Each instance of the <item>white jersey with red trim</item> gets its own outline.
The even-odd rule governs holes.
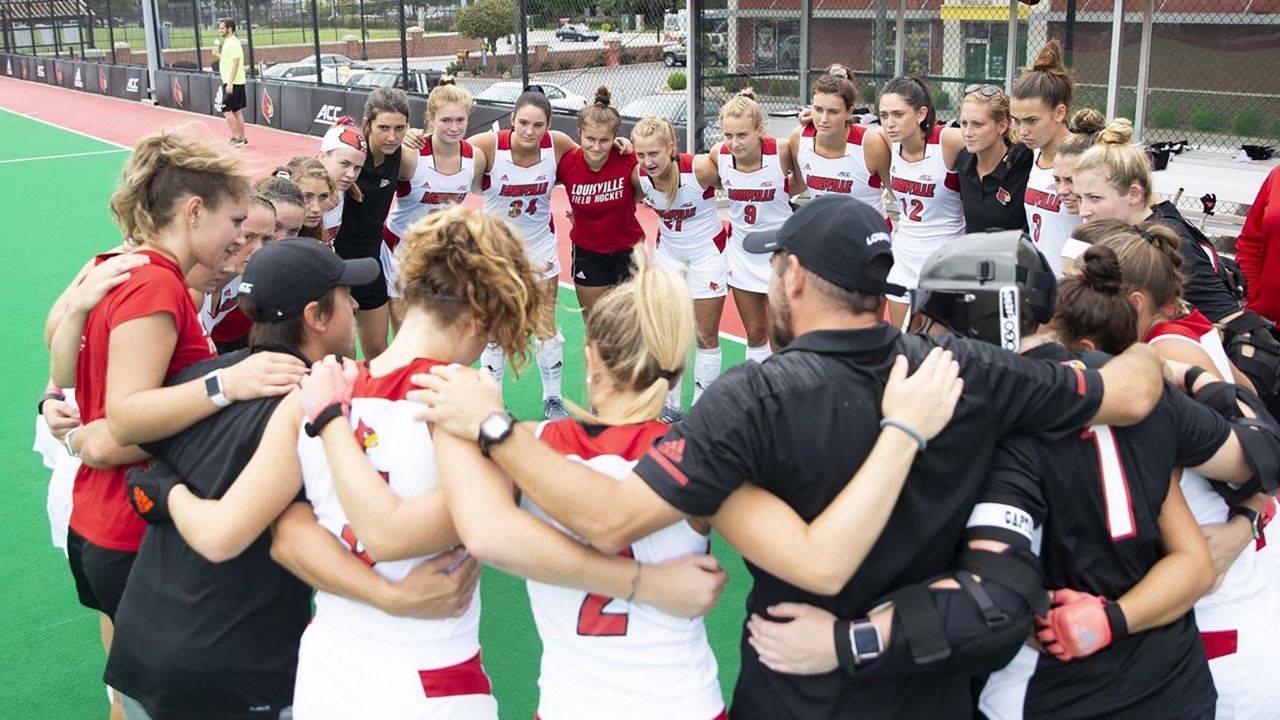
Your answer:
[[[915,248],[929,247],[929,254],[944,242],[962,235],[966,232],[958,174],[946,167],[941,138],[942,127],[935,127],[925,147],[923,159],[912,162],[901,157],[901,143],[893,143],[891,165],[891,186],[901,210],[895,243]]]
[[[836,158],[826,157],[816,150],[817,130],[813,125],[806,125],[799,140],[797,151],[797,160],[811,198],[827,194],[849,195],[874,207],[882,216],[886,216],[883,187],[879,176],[870,172],[867,166],[863,144],[868,128],[861,125],[854,125],[850,127],[843,155]]]
[[[466,140],[461,141],[459,171],[452,173],[441,172],[436,166],[436,159],[433,153],[432,136],[428,136],[421,151],[414,176],[411,180],[398,182],[395,200],[386,220],[384,240],[393,253],[399,240],[415,222],[431,213],[445,210],[463,202],[471,189],[475,166],[474,147]]]
[[[776,138],[764,137],[762,141],[761,165],[757,170],[746,172],[737,169],[735,159],[723,143],[718,146],[717,164],[720,183],[729,202],[731,231],[725,255],[728,267],[728,283],[732,287],[751,292],[765,293],[768,288],[770,269],[770,258],[768,254],[750,254],[743,249],[743,243],[750,234],[780,227],[792,213],[786,171],[779,157]]]
[[[1270,690],[1251,682],[1240,682],[1240,676],[1248,674],[1248,669],[1274,663],[1280,654],[1271,620],[1280,601],[1276,593],[1274,579],[1266,577],[1271,565],[1261,561],[1258,543],[1250,543],[1233,561],[1218,587],[1195,602],[1194,611],[1218,694],[1217,717],[1263,717],[1273,708]],[[1209,354],[1219,375],[1229,382],[1234,380],[1215,327],[1197,312],[1188,317],[1158,325],[1146,339],[1148,343],[1176,341],[1197,344]],[[1208,479],[1190,470],[1183,469],[1180,486],[1187,503],[1199,526],[1228,522],[1230,507],[1227,502],[1213,490]]]
[[[678,186],[674,200],[669,202],[667,193],[656,189],[651,178],[641,168],[639,175],[645,202],[660,217],[658,242],[668,244],[671,249],[699,249],[713,242],[723,249],[725,230],[716,206],[714,187],[701,187],[694,170],[694,157],[687,153],[680,153],[678,157]]]
[[[1082,218],[1077,214],[1070,214],[1058,195],[1052,168],[1042,168],[1040,164],[1041,151],[1037,149],[1024,195],[1024,207],[1027,217],[1027,226],[1033,241],[1044,255],[1056,276],[1062,277],[1062,251],[1074,228],[1082,223]]]
[[[491,171],[484,177],[484,213],[506,221],[517,230],[527,246],[531,247],[555,243],[554,223],[551,214],[551,194],[556,182],[556,160],[552,137],[548,130],[541,143],[539,160],[533,166],[525,167],[515,164],[512,154],[510,129],[497,132],[495,155]]]
[[[203,303],[199,313],[200,320],[206,334],[210,334],[216,326],[234,310],[239,307],[238,302],[241,280],[241,276],[237,275],[228,282],[216,295],[205,295]]]
[[[650,606],[531,581],[528,586],[532,609],[543,647],[538,715],[543,720],[562,720],[568,718],[662,718],[666,720],[711,720],[724,708],[715,657],[710,648],[702,620],[673,617]],[[537,435],[554,450],[620,481],[628,475],[638,458],[669,428],[656,420],[636,425],[587,428],[572,419],[540,424]],[[708,551],[708,539],[682,520],[639,540],[623,551],[645,565]],[[521,506],[567,534],[573,534],[525,498]]]
[[[408,378],[442,363],[433,360],[419,359],[382,377],[372,377],[366,363],[360,363],[351,403],[349,424],[370,463],[400,498],[412,498],[437,487],[433,444],[426,425],[415,417],[422,407],[403,398],[413,387]],[[467,661],[479,652],[480,595],[478,587],[468,610],[460,618],[431,620],[391,616],[372,606],[318,590],[315,600],[316,611],[312,626],[321,626],[328,632],[396,646],[396,652],[413,654],[419,669],[446,667]],[[340,503],[321,439],[299,432],[298,449],[306,495],[320,524],[383,577],[393,582],[401,580],[414,568],[435,555],[375,563],[363,550]]]

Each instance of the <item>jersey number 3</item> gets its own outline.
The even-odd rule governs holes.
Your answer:
[[[629,620],[629,612],[606,612],[609,605],[615,602],[622,602],[602,595],[588,594],[580,607],[578,619],[577,632],[579,636],[598,637],[618,637],[627,635]],[[633,550],[629,547],[618,554],[625,557],[633,557]]]
[[[537,213],[537,198],[529,199],[527,209],[523,200],[516,200],[511,202],[508,213],[509,218],[518,218],[522,215],[532,215]]]
[[[1108,531],[1114,542],[1135,536],[1135,523],[1132,507],[1132,499],[1119,449],[1112,430],[1109,426],[1095,425],[1083,430],[1082,439],[1093,439],[1097,450]]]

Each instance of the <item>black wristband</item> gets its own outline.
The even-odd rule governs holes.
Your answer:
[[[855,674],[857,666],[852,644],[852,620],[837,620],[834,626],[834,639],[838,666],[851,676]]]
[[[1109,601],[1104,604],[1104,609],[1112,635],[1112,645],[1118,644],[1128,639],[1129,635],[1129,631],[1126,618],[1122,609],[1118,602],[1113,601]]]
[[[1184,372],[1183,384],[1185,388],[1185,392],[1189,395],[1194,395],[1194,387],[1196,382],[1206,371],[1198,366],[1192,365]]]
[[[39,396],[37,407],[37,415],[43,415],[43,404],[49,400],[56,400],[65,402],[65,396],[62,392],[47,391]]]
[[[304,430],[309,437],[318,437],[326,425],[330,422],[340,417],[344,416],[342,404],[338,403],[334,403],[324,409],[318,414],[313,422],[309,422],[304,426]]]

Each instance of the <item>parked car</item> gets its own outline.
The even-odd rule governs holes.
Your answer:
[[[669,92],[648,95],[637,98],[619,108],[619,114],[625,120],[636,120],[649,116],[665,117],[676,125],[683,125],[688,123],[688,95],[684,92]],[[702,134],[703,143],[708,148],[724,139],[718,118],[719,105],[713,97],[703,100],[702,112],[705,125]]]
[[[344,55],[332,53],[323,53],[319,56],[322,67],[340,67],[344,66],[354,70],[370,70],[375,69],[375,66],[366,62],[358,61],[352,59]],[[301,64],[310,64],[314,67],[315,61],[315,56],[311,55],[298,62]]]
[[[592,42],[599,41],[601,37],[599,32],[591,30],[585,25],[563,25],[555,31],[555,37],[557,41],[574,42]]]
[[[680,43],[668,45],[663,47],[662,56],[663,62],[665,66],[670,67],[687,64],[687,47],[685,43]]]
[[[586,106],[588,100],[584,97],[570,92],[562,86],[552,83],[534,81],[542,88],[553,108],[576,113]],[[518,97],[523,91],[523,86],[518,82],[499,82],[492,85],[475,95],[475,100],[500,105],[513,105]]]
[[[438,71],[411,69],[408,74],[410,84],[404,85],[402,74],[399,69],[381,68],[362,73],[351,75],[344,84],[348,87],[371,89],[381,87],[392,87],[416,93],[427,94],[436,86],[442,74]]]
[[[314,60],[296,63],[278,63],[267,68],[262,74],[266,78],[291,82],[316,83],[317,79]],[[338,85],[347,84],[352,78],[364,74],[369,71],[362,69],[353,69],[340,66],[322,66],[322,81],[327,84]]]

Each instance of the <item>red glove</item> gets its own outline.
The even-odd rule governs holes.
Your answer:
[[[1041,627],[1037,636],[1048,652],[1063,662],[1090,656],[1128,634],[1121,608],[1113,603],[1108,604],[1105,598],[1069,589],[1056,590],[1053,598],[1055,607],[1049,611],[1047,619],[1036,618]]]
[[[310,373],[301,382],[303,408],[308,420],[307,433],[315,437],[327,422],[341,416],[345,416],[349,413],[354,382],[358,373],[357,366],[350,360],[344,358],[341,364],[331,355],[314,364]]]

